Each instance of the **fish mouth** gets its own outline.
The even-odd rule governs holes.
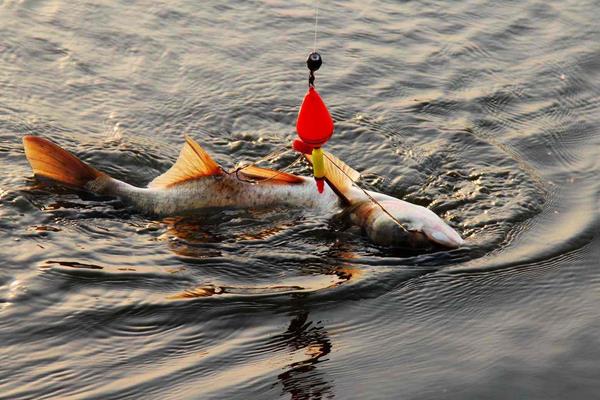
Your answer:
[[[443,229],[433,229],[435,230],[424,229],[424,232],[427,237],[434,242],[445,247],[455,249],[453,248],[458,248],[464,244],[465,242],[458,233],[448,226],[444,226]]]

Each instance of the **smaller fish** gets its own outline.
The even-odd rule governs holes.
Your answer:
[[[263,208],[277,206],[286,206],[310,208],[332,214],[344,211],[353,223],[361,227],[371,240],[379,245],[422,247],[433,243],[450,248],[460,247],[464,242],[460,235],[429,209],[379,193],[361,190],[355,183],[361,175],[330,153],[325,152],[325,177],[328,184],[323,193],[317,193],[312,177],[304,177],[254,166],[244,168],[236,173],[229,173],[222,169],[199,144],[189,137],[185,137],[186,142],[175,164],[167,171],[153,180],[144,188],[136,187],[116,179],[88,165],[70,153],[48,140],[34,136],[25,136],[23,140],[25,153],[36,177],[49,180],[70,187],[102,195],[117,197],[143,213],[165,216],[187,213],[212,208]]]

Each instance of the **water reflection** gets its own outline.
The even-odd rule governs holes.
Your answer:
[[[295,315],[287,329],[282,335],[281,340],[285,341],[293,361],[287,367],[286,371],[278,375],[278,379],[284,393],[289,393],[292,400],[319,399],[330,399],[334,397],[334,390],[333,379],[317,367],[321,361],[325,361],[324,357],[332,351],[332,344],[327,330],[322,326],[320,321],[316,323],[308,319],[309,313],[303,309]]]

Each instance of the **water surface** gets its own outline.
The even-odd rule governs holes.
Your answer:
[[[305,57],[313,46],[314,2],[305,1],[194,1],[146,2],[0,0],[0,359],[0,399],[144,398],[149,399],[342,399],[595,398],[600,388],[600,308],[599,238],[600,170],[600,4],[596,1],[458,1],[454,2],[340,1],[321,3],[318,47],[325,60],[315,83],[334,116],[337,129],[327,148],[363,174],[362,185],[433,209],[467,239],[464,249],[417,254],[374,246],[357,232],[303,210],[227,210],[207,217],[158,219],[134,213],[118,201],[42,185],[33,178],[20,141],[26,133],[53,140],[114,177],[142,186],[172,165],[187,133],[197,140],[225,167],[256,159],[291,143],[298,106],[306,89]],[[263,166],[276,168],[288,165],[294,157],[283,157]],[[307,173],[307,166],[296,166],[294,172]]]

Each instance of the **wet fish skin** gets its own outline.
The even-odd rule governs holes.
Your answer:
[[[341,210],[339,197],[329,188],[319,195],[312,179],[303,177],[304,182],[292,185],[285,185],[277,183],[271,184],[269,182],[253,183],[246,182],[237,178],[233,175],[206,176],[197,180],[193,180],[167,188],[140,188],[107,176],[103,176],[87,183],[85,189],[91,192],[99,194],[118,197],[138,210],[144,213],[165,216],[187,213],[206,208],[261,208],[277,206],[285,206],[300,207],[330,213],[334,213]]]

